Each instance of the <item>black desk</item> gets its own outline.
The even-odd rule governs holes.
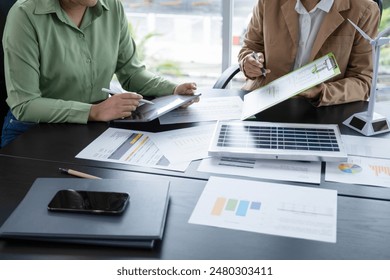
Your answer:
[[[166,170],[162,170],[123,164],[78,159],[74,157],[109,127],[108,123],[91,123],[87,125],[67,124],[41,124],[17,138],[14,142],[0,150],[0,155],[44,160],[50,162],[61,162],[64,168],[68,164],[76,164],[120,170],[126,170],[144,173],[206,180],[213,174],[196,171],[200,161],[194,161],[184,173]],[[358,134],[341,123],[355,112],[364,111],[367,106],[366,102],[357,102],[343,105],[315,108],[303,98],[292,98],[258,114],[256,119],[264,121],[318,123],[327,124],[337,123],[344,134]],[[319,187],[338,190],[339,194],[360,197],[390,200],[390,189],[378,187],[344,184],[324,181],[325,164],[323,164],[322,181]],[[158,119],[150,123],[110,124],[120,127],[137,130],[154,131],[152,132],[188,127],[196,124],[159,125]],[[212,96],[238,95],[242,97],[245,92],[234,90],[203,90],[203,99]],[[311,185],[300,183],[300,185]]]
[[[96,138],[110,126],[114,127],[145,131],[153,132],[157,132],[188,127],[198,125],[193,123],[162,125],[156,120],[146,123],[89,123],[88,125],[70,124],[39,124],[34,128],[20,136],[13,142],[0,150],[0,154],[14,156],[55,161],[59,159],[67,161],[73,161],[75,155]],[[292,98],[270,108],[256,115],[256,119],[260,121],[275,122],[300,123],[338,124],[341,131],[345,134],[359,135],[358,133],[342,124],[342,122],[354,113],[364,111],[367,107],[367,102],[356,102],[343,105],[315,108],[303,98]],[[227,90],[210,89],[202,91],[202,98],[221,96],[238,96],[243,97],[245,92],[237,90]]]
[[[169,177],[171,184],[171,199],[163,241],[152,250],[140,250],[125,248],[71,245],[67,244],[36,242],[10,242],[0,241],[0,259],[168,259],[172,260],[177,259],[390,259],[390,243],[386,242],[390,233],[390,202],[370,199],[360,199],[348,197],[338,196],[337,244],[277,236],[189,224],[188,220],[207,181]],[[0,175],[1,179],[0,190],[0,222],[2,224],[27,191],[36,177],[67,177],[58,172],[58,163],[45,161],[2,156],[0,160]],[[133,178],[137,179],[154,178],[168,178],[165,176],[107,169],[78,165],[69,165],[69,167],[97,175],[104,178]]]
[[[110,126],[106,123],[91,123],[87,125],[65,124],[41,124],[21,136],[8,146],[0,150],[0,223],[3,223],[37,177],[67,177],[57,171],[59,167],[71,168],[106,178],[168,178],[171,182],[171,204],[169,210],[164,240],[154,250],[133,250],[118,248],[53,244],[34,242],[8,242],[0,241],[0,258],[7,259],[188,259],[390,259],[390,244],[386,241],[390,233],[390,189],[374,187],[325,182],[322,177],[320,188],[338,189],[338,227],[336,244],[217,228],[188,224],[188,220],[210,174],[196,171],[199,162],[193,162],[185,173],[119,164],[78,159],[74,156]],[[258,119],[264,121],[321,123],[339,123],[355,112],[364,111],[366,102],[361,102],[330,107],[314,108],[302,98],[293,98],[259,114]],[[148,124],[133,124],[127,128],[139,130],[159,131],[190,126],[195,124],[187,124],[160,126],[156,121]],[[204,93],[204,97],[208,95],[244,94],[236,91],[212,91]],[[348,128],[340,125],[341,130],[349,135],[355,133]],[[312,187],[318,185],[306,184],[298,184]]]

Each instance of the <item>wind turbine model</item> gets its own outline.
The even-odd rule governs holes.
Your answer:
[[[377,78],[379,62],[380,51],[380,47],[390,42],[390,38],[384,37],[390,31],[390,27],[386,28],[384,31],[380,32],[376,38],[372,39],[362,30],[358,26],[348,19],[348,20],[359,32],[372,46],[373,66],[373,74],[368,107],[367,111],[353,114],[353,115],[343,122],[343,124],[367,136],[384,133],[390,131],[390,126],[389,122],[387,118],[381,115],[374,112],[374,105],[376,100],[377,84]]]

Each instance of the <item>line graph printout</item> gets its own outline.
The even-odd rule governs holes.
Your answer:
[[[287,74],[258,89],[252,91],[244,96],[244,102],[241,116],[241,120],[244,120],[264,110],[289,98],[323,82],[339,74],[340,70],[334,56],[330,53],[292,72]]]
[[[331,162],[333,163],[327,162],[326,167],[325,180],[329,181],[352,184],[359,184],[375,186],[390,187],[390,159],[384,159],[365,157],[349,156],[347,162]]]
[[[345,146],[348,155],[361,156],[367,157],[382,158],[390,159],[390,147],[388,138],[370,137],[363,136],[341,135],[342,140]]]
[[[331,190],[296,186],[255,181],[216,177],[210,177],[208,182],[200,197],[190,218],[189,223],[239,230],[284,236],[336,243],[337,221],[337,191]]]
[[[209,157],[208,156],[208,147],[212,137],[213,132],[215,128],[215,124],[207,124],[186,128],[171,130],[152,134],[152,140],[170,162],[175,162],[190,161]]]
[[[321,162],[295,161],[273,160],[263,159],[265,160],[231,158],[227,157],[213,157],[209,158],[203,159],[198,167],[198,171],[218,174],[222,174],[240,176],[263,179],[273,179],[296,182],[301,182],[319,184],[321,181]]]
[[[155,144],[152,140],[153,133],[143,132],[125,129],[109,128],[104,132],[78,154],[75,156],[78,158],[101,161],[121,163],[142,166],[179,171],[185,171],[190,162],[173,163],[168,160]]]
[[[241,114],[242,110],[242,106],[243,102],[241,98],[237,96],[227,96],[225,97],[201,97],[199,102],[193,104],[187,108],[183,109],[177,109],[170,112],[158,118],[161,125],[162,124],[167,124],[184,123],[195,122],[210,121],[225,120],[240,119]]]

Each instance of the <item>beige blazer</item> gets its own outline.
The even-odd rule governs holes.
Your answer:
[[[316,106],[331,105],[368,99],[372,78],[372,48],[368,41],[363,38],[347,20],[348,17],[370,36],[376,37],[380,15],[378,5],[371,0],[335,0],[330,12],[325,16],[314,43],[310,58],[311,61],[333,51],[340,68],[341,74],[326,82],[301,94],[306,97]],[[299,26],[298,15],[295,9],[296,0],[259,0],[253,11],[253,16],[248,26],[247,33],[243,46],[239,53],[238,57],[241,69],[245,56],[253,51],[265,53],[265,66],[272,71],[266,77],[253,80],[248,79],[243,89],[252,90],[264,85],[292,71],[294,64],[299,38]]]

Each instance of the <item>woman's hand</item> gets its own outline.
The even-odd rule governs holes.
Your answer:
[[[264,57],[263,53],[256,53],[252,52],[254,53],[249,54],[244,58],[243,65],[243,69],[245,76],[249,78],[250,79],[254,79],[261,76],[265,76],[266,74],[270,73],[270,70],[264,68]]]
[[[140,98],[141,100],[143,96],[136,93],[129,92],[124,93],[116,94],[100,103],[92,105],[89,115],[89,121],[110,121],[116,119],[125,118],[131,116],[133,111],[135,111],[139,105]]]
[[[194,95],[195,91],[196,91],[197,87],[196,83],[192,83],[185,83],[178,85],[175,89],[173,94],[182,95]],[[193,100],[190,101],[184,105],[181,106],[181,108],[185,108],[189,106],[194,103],[199,101],[199,97],[198,97]]]

